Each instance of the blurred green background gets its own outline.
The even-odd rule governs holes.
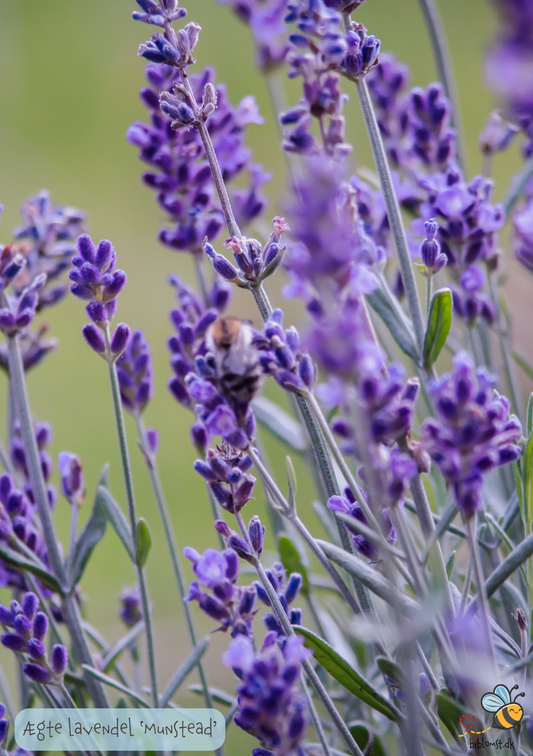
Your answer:
[[[144,81],[142,60],[136,57],[137,47],[152,30],[131,20],[133,0],[56,0],[52,3],[0,0],[0,199],[3,203],[1,238],[7,244],[12,227],[19,222],[18,205],[28,195],[46,187],[54,200],[85,209],[89,213],[90,231],[95,238],[111,238],[130,282],[120,298],[119,319],[144,329],[152,345],[156,374],[156,393],[145,420],[161,432],[160,468],[179,544],[203,548],[215,542],[203,483],[191,470],[195,454],[187,439],[191,416],[171,399],[165,388],[169,370],[165,341],[171,331],[167,315],[174,298],[165,281],[172,270],[192,281],[190,260],[157,244],[156,233],[163,220],[150,190],[141,185],[136,150],[125,142],[125,132],[132,121],[146,117],[137,94]],[[45,314],[60,344],[59,351],[29,376],[29,394],[34,415],[54,425],[53,455],[66,448],[82,457],[89,489],[88,510],[99,470],[106,461],[110,462],[113,495],[122,503],[124,498],[106,367],[85,345],[79,331],[85,321],[83,303],[71,297]],[[257,159],[276,175],[267,189],[272,204],[266,215],[273,218],[285,189],[284,161],[278,146],[278,134],[264,82],[253,66],[253,48],[247,30],[227,8],[212,0],[188,0],[189,18],[204,27],[197,50],[198,67],[213,63],[234,102],[253,92],[265,117],[265,125],[250,127],[249,142]],[[476,139],[494,102],[483,83],[482,56],[497,23],[485,0],[448,0],[439,2],[455,64],[468,147],[470,175],[482,167]],[[133,424],[128,422],[139,513],[150,523],[155,545],[147,566],[155,619],[161,684],[166,683],[188,648],[161,527],[135,438]],[[435,79],[433,60],[417,0],[369,0],[357,11],[357,18],[382,40],[382,49],[393,51],[413,68],[413,84],[424,85]],[[88,617],[110,641],[122,632],[117,619],[117,594],[134,579],[133,570],[114,535],[109,531],[90,564],[83,582]],[[370,151],[354,93],[349,93],[347,139],[354,143],[357,160],[371,165]],[[228,638],[217,633],[206,660],[212,683],[233,689],[234,681],[218,660]],[[314,533],[321,530],[310,509],[313,493],[305,466],[298,464],[300,507]],[[521,162],[516,146],[506,158],[494,161],[498,197]],[[232,729],[230,754],[250,753],[253,741]],[[249,297],[242,293],[234,300],[233,311],[258,321]],[[58,532],[65,543],[68,524],[67,504],[59,502],[56,518]],[[283,451],[266,439],[274,468],[283,481]],[[0,375],[0,417],[5,419],[6,379]],[[12,675],[13,661],[8,652],[0,648],[0,663]],[[514,284],[519,295],[525,295],[530,282],[522,275]],[[268,287],[275,302],[282,302],[278,281]],[[201,632],[209,632],[213,624],[196,613]],[[298,323],[302,313],[291,303],[288,318]],[[291,103],[299,97],[297,81],[288,88]],[[263,512],[260,494],[255,510]]]

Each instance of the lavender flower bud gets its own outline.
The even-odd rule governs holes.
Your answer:
[[[478,141],[481,150],[484,154],[489,155],[499,151],[506,151],[512,144],[516,136],[520,130],[518,126],[507,121],[502,118],[500,111],[494,110],[489,116]]]
[[[221,520],[215,520],[214,526],[217,532],[225,538],[229,538],[231,534],[231,530],[225,521]]]
[[[50,672],[43,667],[39,665],[32,663],[26,663],[23,667],[23,671],[26,676],[31,680],[38,683],[46,684],[51,682],[52,678]]]
[[[108,318],[106,308],[99,302],[93,300],[86,306],[86,311],[91,320],[98,325],[100,325],[106,322]]]
[[[28,642],[28,653],[34,661],[39,661],[44,658],[46,652],[46,648],[43,642],[34,638]]]
[[[146,428],[146,440],[149,452],[153,455],[157,454],[159,447],[159,435],[158,431],[154,428]]]
[[[96,353],[101,354],[105,353],[105,341],[103,336],[93,323],[88,323],[82,329],[82,333],[87,343]]]
[[[17,652],[23,652],[27,650],[27,645],[28,641],[20,635],[12,633],[5,633],[0,636],[0,641],[2,645],[10,650]]]
[[[522,609],[518,608],[513,616],[518,625],[520,632],[527,632],[527,618],[525,613]]]
[[[63,494],[71,504],[82,505],[86,494],[81,460],[78,456],[69,452],[60,452],[58,459],[58,470],[61,475],[61,486]]]
[[[62,676],[66,669],[68,662],[68,654],[66,649],[62,644],[57,644],[53,646],[51,654],[51,664],[54,671],[58,676]]]
[[[260,558],[262,553],[264,540],[265,528],[262,524],[258,516],[253,516],[250,521],[248,527],[248,532],[252,546],[258,558]]]
[[[48,617],[42,612],[38,612],[35,616],[33,622],[33,635],[35,639],[42,640],[45,636],[48,629]]]
[[[131,331],[128,325],[124,324],[119,324],[116,328],[113,334],[110,345],[111,351],[114,356],[119,356],[126,349],[131,335]]]
[[[15,617],[14,624],[14,629],[19,635],[27,637],[30,633],[32,625],[30,620],[25,614],[20,614]]]
[[[3,710],[1,713],[0,724],[0,747],[4,743],[6,738],[9,726],[9,720],[4,717],[5,712],[5,708],[2,704],[1,706]]]

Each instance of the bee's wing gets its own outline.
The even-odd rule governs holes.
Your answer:
[[[493,693],[489,693],[484,695],[481,701],[482,708],[490,712],[495,712],[499,710],[505,703],[499,696]]]
[[[511,703],[511,699],[510,692],[507,687],[501,684],[496,687],[493,692],[495,695],[500,697],[505,704]]]

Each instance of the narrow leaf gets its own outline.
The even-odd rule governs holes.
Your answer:
[[[127,649],[137,637],[144,629],[144,622],[140,621],[122,638],[107,650],[102,660],[103,668],[103,673],[108,673],[113,667],[115,663],[125,649]]]
[[[146,708],[150,708],[150,704],[146,701],[137,693],[126,686],[105,674],[86,664],[81,664],[82,668],[89,674],[97,679],[101,682],[122,692],[130,698]]]
[[[375,660],[381,672],[392,680],[401,688],[406,688],[407,684],[404,673],[398,665],[393,661],[385,657],[379,657]]]
[[[308,447],[308,439],[302,425],[275,403],[263,396],[256,398],[253,402],[253,407],[255,415],[259,422],[285,443],[292,449],[299,452],[305,452]]]
[[[306,567],[303,562],[297,547],[289,537],[285,534],[281,534],[278,539],[278,550],[281,561],[288,573],[299,573],[302,578],[302,586],[300,590],[302,596],[309,597],[310,587],[308,572]]]
[[[533,534],[529,534],[498,566],[489,577],[485,583],[487,595],[490,598],[495,592],[510,576],[516,569],[526,562],[533,554]]]
[[[435,696],[437,712],[439,717],[454,737],[464,734],[460,727],[460,719],[464,712],[455,701],[451,698],[447,692],[443,691],[438,691]]]
[[[411,599],[400,593],[381,575],[374,569],[357,557],[328,542],[317,539],[317,542],[329,558],[355,577],[374,593],[393,606],[400,602],[406,608],[412,609],[417,604]]]
[[[132,562],[135,562],[135,556],[132,537],[125,515],[119,505],[114,499],[106,488],[99,486],[98,493],[101,498],[102,505],[105,509],[107,519],[122,542]]]
[[[457,552],[455,549],[450,555],[446,563],[446,571],[448,579],[450,579],[453,571],[456,556]]]
[[[223,705],[234,706],[236,702],[236,698],[230,694],[219,689],[210,687],[209,692],[213,702]],[[188,685],[188,689],[192,692],[198,695],[203,695],[203,689],[201,685],[198,684]]]
[[[152,545],[152,540],[149,528],[146,522],[143,518],[139,518],[137,525],[137,540],[136,563],[138,567],[143,568],[147,561]]]
[[[334,516],[321,502],[313,502],[313,509],[317,517],[332,541],[338,545],[340,542],[338,529],[336,528]]]
[[[211,638],[207,636],[200,642],[186,660],[179,668],[170,681],[160,697],[160,707],[165,708],[172,697],[187,677],[198,663],[206,651]]]
[[[294,631],[303,637],[305,646],[314,652],[314,657],[329,673],[339,683],[359,699],[384,715],[392,721],[398,721],[399,715],[396,709],[369,683],[352,668],[327,642],[305,627],[294,625]]]
[[[377,313],[388,329],[395,342],[402,351],[406,354],[418,365],[419,361],[418,352],[412,326],[396,298],[390,290],[387,283],[380,276],[380,288],[370,294],[366,297],[373,310]]]
[[[533,506],[533,431],[529,436],[524,449],[522,459],[522,471],[524,499],[525,517],[524,525],[531,521]]]
[[[436,361],[447,339],[452,323],[452,313],[453,303],[451,290],[447,288],[439,289],[433,296],[430,305],[423,349],[423,362],[424,368],[430,369]]]
[[[529,399],[527,409],[527,421],[526,425],[528,438],[530,436],[533,429],[533,392]]]
[[[288,484],[288,501],[290,508],[291,512],[296,513],[296,499],[297,485],[296,476],[293,464],[291,459],[288,455],[286,458],[287,478]]]
[[[21,573],[28,572],[34,575],[48,588],[54,592],[61,593],[61,587],[53,574],[48,571],[45,567],[25,557],[9,547],[6,543],[0,541],[0,560],[7,564],[13,569]]]
[[[107,523],[106,509],[103,504],[101,494],[99,493],[101,485],[107,487],[108,479],[107,474],[108,466],[106,463],[101,472],[98,480],[96,492],[91,513],[76,541],[72,566],[72,573],[69,577],[72,586],[76,585],[81,578],[88,562],[94,550],[105,534]]]

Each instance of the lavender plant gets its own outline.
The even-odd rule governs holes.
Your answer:
[[[526,756],[533,747],[533,688],[531,683],[533,584],[533,393],[525,411],[514,362],[532,376],[533,368],[511,349],[501,275],[510,251],[533,272],[533,89],[530,82],[532,17],[526,0],[497,0],[502,24],[486,59],[487,76],[504,110],[490,114],[479,141],[485,174],[467,177],[451,63],[434,0],[421,0],[441,80],[410,89],[410,71],[357,21],[358,0],[225,0],[253,34],[256,64],[269,81],[283,151],[289,154],[290,182],[268,234],[262,188],[269,178],[246,145],[247,127],[264,121],[251,95],[235,106],[212,68],[198,72],[193,54],[202,31],[176,0],[139,0],[133,18],[156,29],[139,50],[148,83],[140,95],[150,120],[131,125],[127,137],[149,169],[141,176],[169,220],[157,237],[164,247],[192,255],[196,288],[175,273],[169,280],[177,301],[171,312],[169,394],[191,414],[190,438],[210,505],[202,511],[219,546],[200,553],[183,534],[176,538],[157,464],[159,433],[143,421],[158,383],[145,333],[112,323],[127,279],[110,241],[95,243],[85,231],[85,213],[52,204],[44,191],[22,205],[23,223],[0,256],[0,364],[9,378],[8,434],[0,453],[0,585],[13,593],[9,607],[0,604],[1,644],[20,660],[23,705],[108,707],[117,687],[132,706],[168,707],[194,668],[201,684],[189,686],[208,706],[228,705],[226,721],[247,733],[243,751],[258,756],[419,756],[500,747],[480,736],[502,724],[479,705],[485,693],[519,686],[525,695],[516,724],[507,728],[509,748]],[[61,494],[70,507],[70,537],[64,550],[55,533],[50,426],[32,417],[25,374],[55,348],[42,324],[31,330],[42,309],[59,303],[68,288],[57,281],[68,270],[71,294],[87,303],[83,338],[107,365],[127,503],[127,517],[113,496],[104,466],[85,525],[79,529],[79,511],[87,494],[80,457],[66,450],[58,458]],[[158,683],[152,612],[145,569],[153,545],[148,523],[137,515],[131,461],[146,464],[192,648],[162,693]],[[80,580],[108,525],[115,530],[134,569],[136,582],[120,593],[118,610],[127,634],[111,648],[81,615]],[[275,480],[261,440],[265,429],[307,461],[316,482],[314,517],[300,500],[292,458],[287,456],[287,485]],[[231,693],[212,688],[204,658],[209,641],[196,631],[197,608],[227,641],[222,660],[234,675]],[[359,101],[376,165],[354,169],[344,107],[350,95]],[[496,205],[490,162],[523,134],[524,167]],[[271,305],[266,288],[274,275],[284,279],[283,296],[301,300],[307,315],[299,330]],[[252,323],[227,313],[234,285],[251,294],[259,316]],[[142,458],[130,460],[124,410],[133,417]],[[298,103],[286,104],[282,73],[302,84]],[[288,398],[286,409],[262,395],[271,378]],[[0,704],[0,746],[12,749],[5,707]],[[256,514],[254,500],[263,491],[269,520]],[[120,656],[129,649],[135,670],[131,683]],[[498,235],[507,223],[513,228],[508,252]],[[195,574],[187,590],[182,553]]]

